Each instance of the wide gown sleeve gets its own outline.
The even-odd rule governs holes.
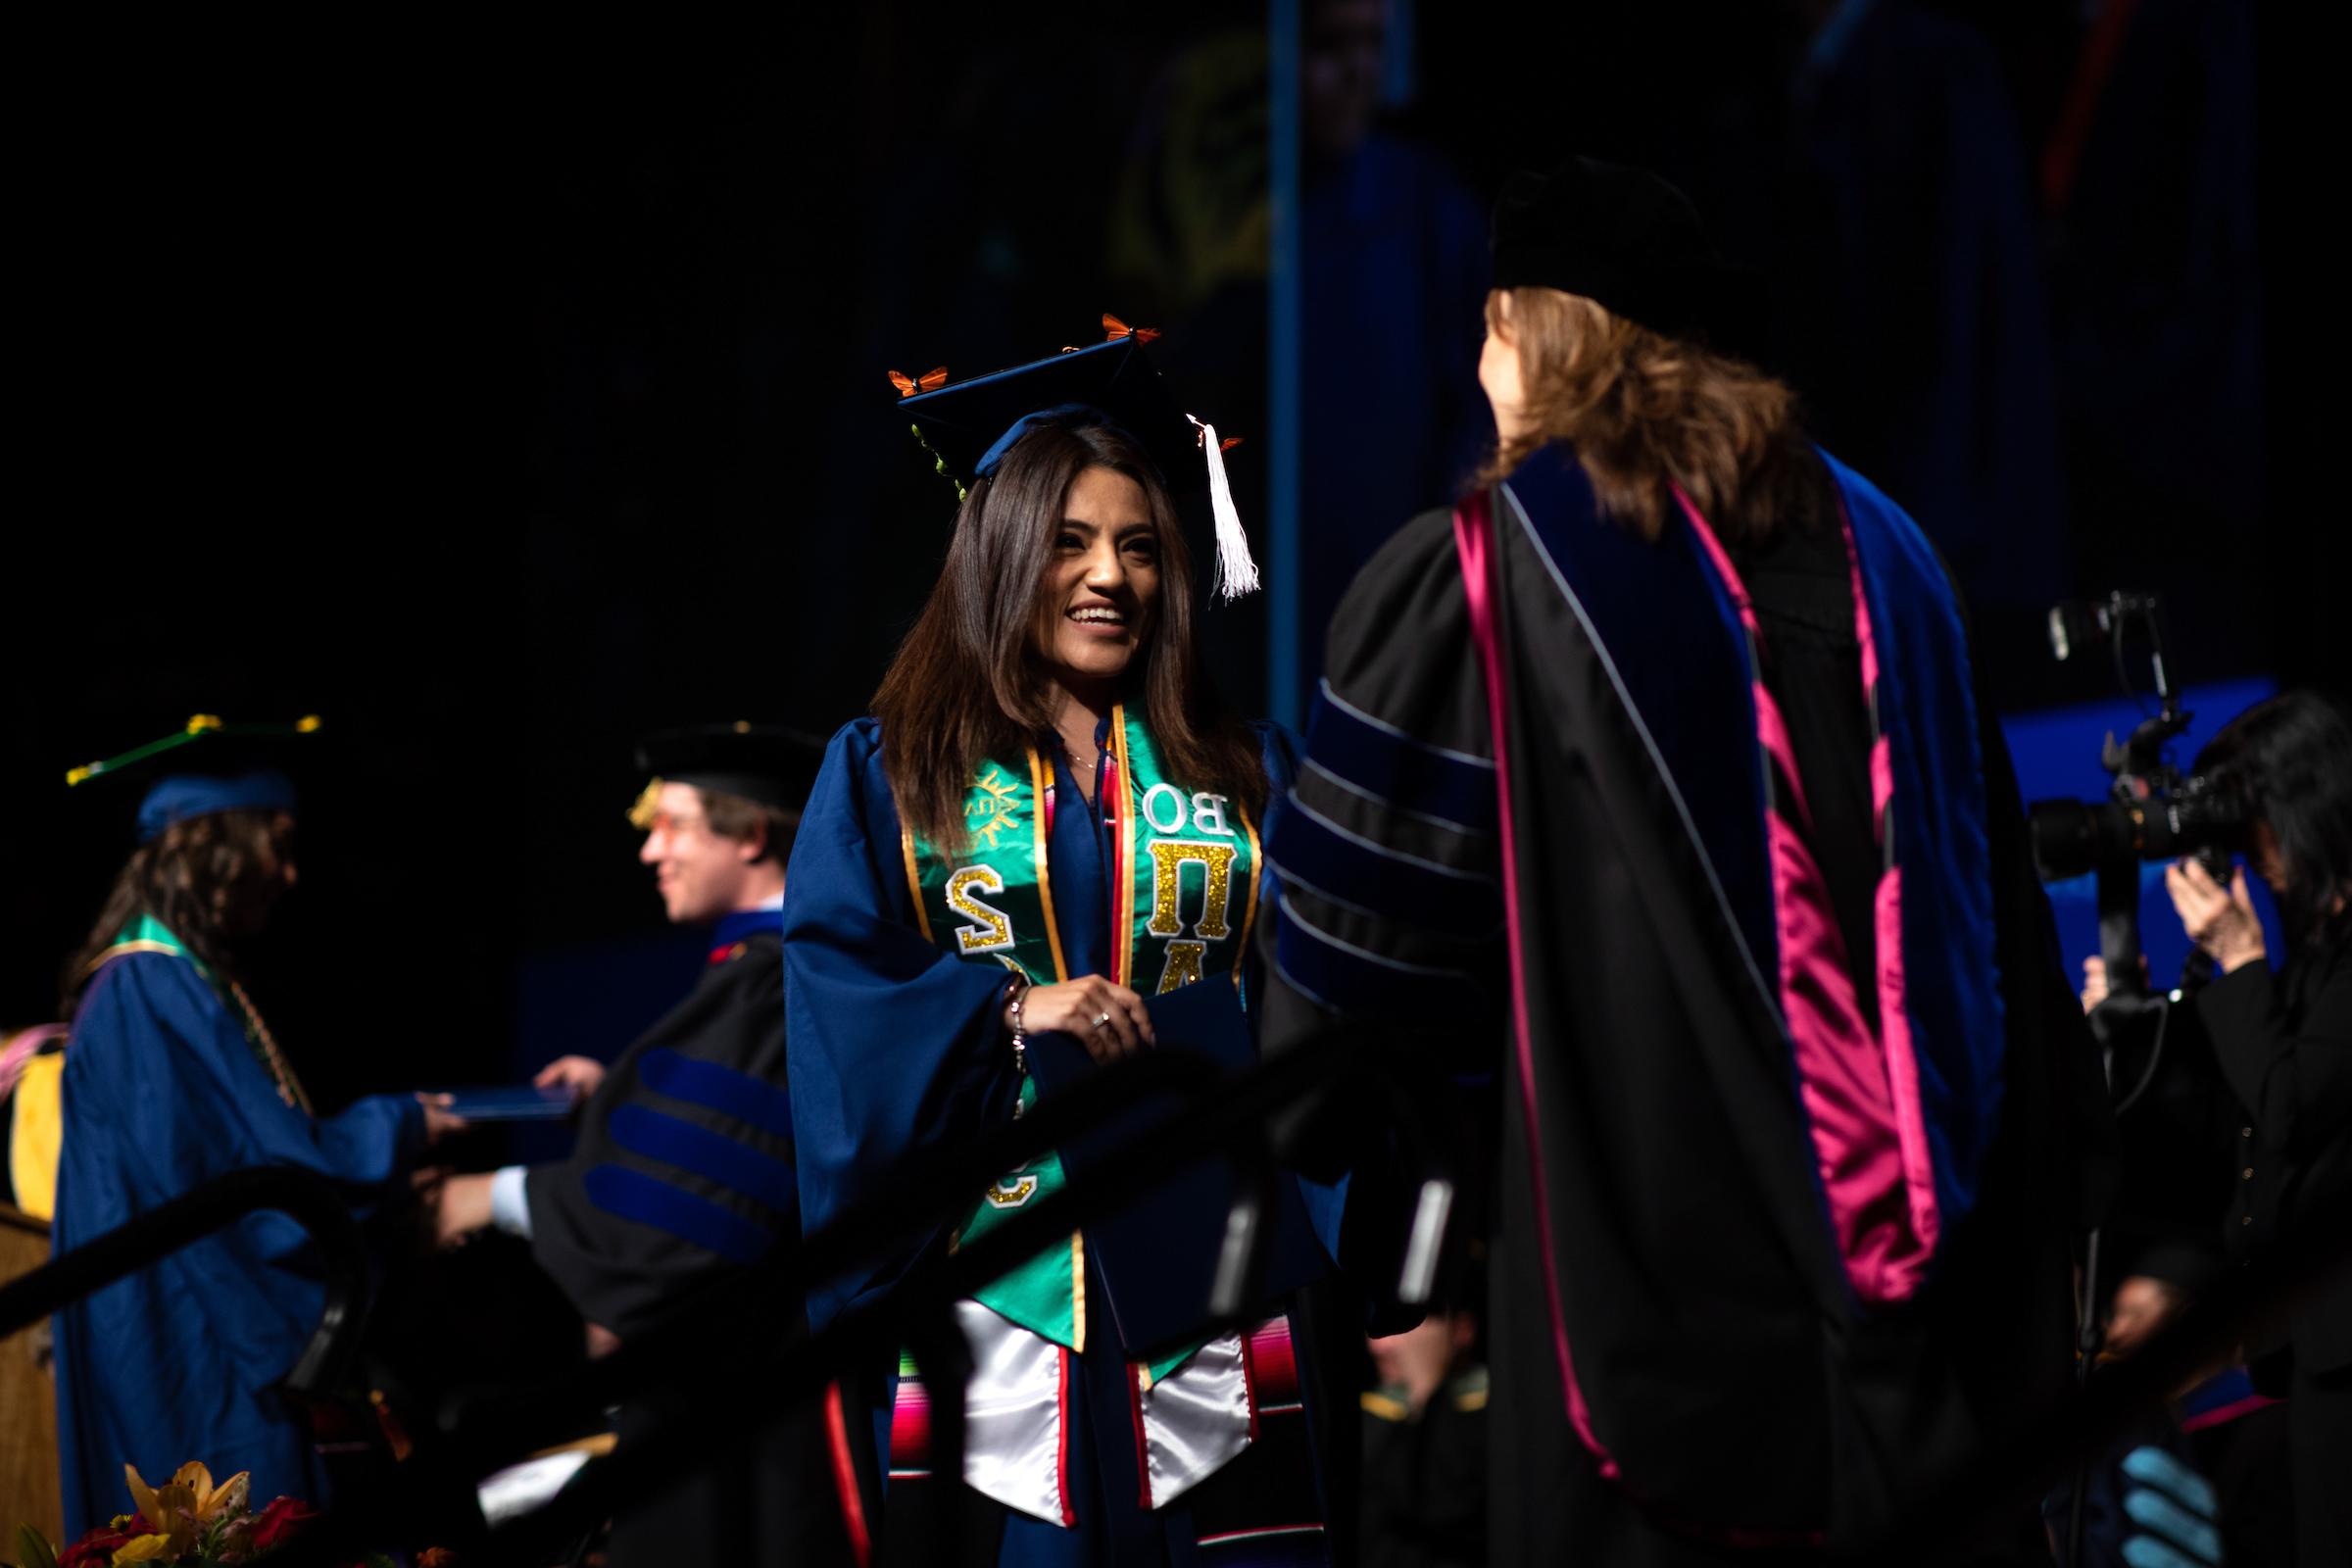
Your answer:
[[[94,985],[75,1027],[75,1039],[93,1048],[79,1061],[71,1059],[66,1092],[82,1100],[70,1110],[73,1125],[111,1128],[123,1157],[150,1163],[148,1192],[176,1194],[234,1169],[274,1163],[297,1166],[332,1181],[362,1216],[398,1188],[424,1144],[423,1111],[412,1095],[363,1098],[335,1116],[318,1118],[287,1102],[207,983],[185,959],[157,955],[130,955],[113,961]],[[286,1215],[256,1214],[243,1228],[265,1262],[287,1260],[308,1246],[308,1233]]]
[[[1006,975],[943,953],[922,938],[906,884],[899,816],[881,767],[877,726],[862,719],[835,735],[804,815],[788,869],[783,934],[790,1081],[804,1231],[813,1235],[877,1187],[899,1161],[915,1152],[964,1141],[1011,1117],[1019,1086],[1000,1018]],[[848,1307],[892,1286],[927,1249],[923,1242],[834,1279],[813,1282],[808,1302],[811,1326],[821,1328]]]
[[[1448,512],[1416,517],[1364,567],[1334,616],[1326,654],[1327,678],[1316,702],[1295,782],[1273,809],[1267,848],[1280,884],[1276,916],[1259,927],[1272,971],[1261,1022],[1261,1046],[1270,1055],[1339,1034],[1350,1045],[1459,1081],[1490,1075],[1500,1031],[1502,913],[1484,687],[1475,659]],[[1285,1129],[1291,1151],[1308,1171],[1331,1175],[1356,1160],[1361,1129],[1386,1123],[1389,1109],[1359,1098],[1331,1101]]]
[[[650,1329],[713,1278],[764,1255],[779,1238],[797,1239],[799,1230],[779,943],[762,934],[741,944],[735,956],[708,966],[694,992],[622,1055],[586,1105],[569,1158],[531,1168],[523,1178],[533,1254],[584,1317],[628,1340]]]

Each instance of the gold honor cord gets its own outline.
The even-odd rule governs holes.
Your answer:
[[[236,1016],[259,1064],[270,1074],[283,1103],[315,1116],[314,1105],[251,1000],[238,983],[218,974],[185,947],[153,915],[144,915],[123,933],[123,939],[102,951],[81,968],[85,979],[117,957],[136,954],[151,954],[185,958]]]
[[[1048,789],[1042,757],[1033,745],[1028,753],[1033,798],[1039,808],[1032,810],[1035,871],[1045,929],[1052,956],[1054,977],[1057,982],[1069,979],[1065,957],[1060,941],[1051,886],[1049,852],[1049,828],[1046,811],[1042,808]]]
[[[1134,953],[1130,935],[1135,929],[1135,858],[1134,855],[1136,801],[1124,705],[1113,705],[1110,732],[1121,799],[1118,804],[1118,840],[1117,862],[1112,869],[1116,882],[1113,923],[1113,981],[1133,990]]]
[[[922,882],[918,867],[916,842],[911,828],[903,821],[901,837],[904,864],[918,928],[925,941],[936,945],[925,902]]]

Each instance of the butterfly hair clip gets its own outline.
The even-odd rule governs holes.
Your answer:
[[[1101,318],[1106,335],[1104,341],[1116,341],[1132,337],[1138,344],[1148,344],[1160,338],[1162,334],[1159,329],[1147,327],[1131,327],[1114,315],[1105,312]]]

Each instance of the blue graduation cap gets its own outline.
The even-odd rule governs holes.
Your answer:
[[[991,476],[1019,440],[1040,424],[1108,424],[1127,434],[1152,458],[1167,487],[1177,495],[1207,488],[1218,545],[1218,589],[1227,600],[1257,589],[1260,580],[1231,495],[1222,454],[1235,441],[1219,439],[1213,426],[1183,412],[1144,349],[1156,331],[1129,328],[1114,317],[1104,316],[1105,342],[950,385],[944,367],[919,377],[889,372],[917,437],[958,488]]]
[[[69,788],[116,775],[152,776],[154,770],[142,765],[168,754],[172,760],[144,795],[137,815],[137,841],[149,843],[174,822],[233,810],[292,811],[296,807],[296,791],[286,772],[270,763],[281,756],[289,738],[317,733],[322,721],[314,714],[290,722],[229,725],[213,714],[196,714],[179,730],[110,759],[74,767],[65,776]]]

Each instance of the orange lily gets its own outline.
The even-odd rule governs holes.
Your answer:
[[[181,1466],[163,1487],[150,1487],[133,1464],[124,1466],[129,1491],[141,1516],[174,1557],[186,1554],[216,1519],[244,1509],[249,1495],[250,1472],[240,1472],[216,1486],[208,1466],[194,1460]],[[118,1561],[142,1561],[162,1550],[124,1558],[120,1553],[142,1545],[151,1538],[142,1536],[118,1551]]]
[[[195,1516],[200,1523],[208,1525],[222,1514],[244,1509],[248,1500],[250,1486],[250,1472],[239,1472],[216,1486],[207,1465],[192,1460],[174,1473],[172,1485],[187,1485],[193,1493]]]
[[[151,1532],[160,1532],[167,1546],[177,1542],[183,1550],[193,1547],[197,1532],[194,1516],[195,1494],[192,1485],[178,1478],[186,1469],[160,1488],[149,1486],[134,1465],[124,1464],[130,1495]],[[142,1536],[130,1544],[134,1546],[150,1538]],[[147,1559],[142,1556],[118,1560],[138,1561]]]
[[[148,1486],[135,1466],[126,1463],[124,1468],[136,1514],[152,1523],[162,1522],[162,1500],[155,1490]]]

